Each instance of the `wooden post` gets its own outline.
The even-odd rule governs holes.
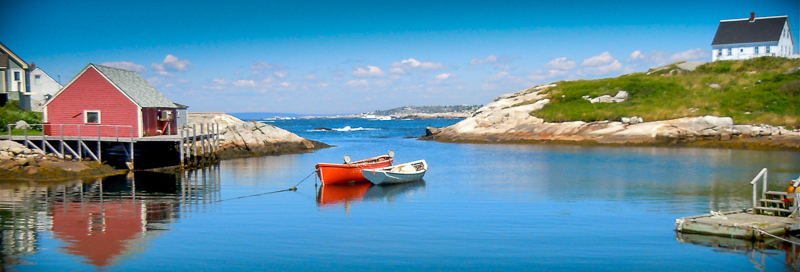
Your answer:
[[[193,162],[196,166],[197,162],[197,146],[196,148],[197,135],[196,124],[193,124],[192,131],[192,153],[194,157],[193,160]]]
[[[98,161],[101,162],[102,162],[101,141],[101,127],[102,126],[98,125],[98,136],[97,149],[97,153]]]
[[[183,147],[184,149],[183,134],[184,136],[183,130],[180,130],[179,135],[179,146],[180,162],[180,166],[183,167],[184,167],[184,152]]]
[[[82,146],[81,129],[81,125],[79,125],[77,126],[78,136],[78,144],[77,142],[78,148],[78,154],[79,158],[77,159],[81,160],[83,159],[82,150]]]
[[[64,152],[64,146],[65,142],[64,141],[63,124],[60,124],[60,138],[61,136],[60,145],[60,150],[62,155],[64,155],[64,157],[61,158],[63,159],[67,158],[65,156],[66,155]]]
[[[201,162],[205,162],[206,154],[206,124],[200,123],[200,154]]]

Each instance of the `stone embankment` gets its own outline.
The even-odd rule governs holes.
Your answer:
[[[530,114],[540,109],[550,102],[544,91],[556,85],[538,86],[529,90],[503,95],[481,108],[472,116],[454,125],[443,128],[429,128],[423,138],[446,142],[520,142],[592,144],[657,145],[674,145],[761,149],[789,149],[800,150],[800,131],[765,125],[737,125],[732,118],[711,116],[693,117],[647,122],[638,116],[626,117],[619,121],[575,122],[550,123]],[[619,93],[617,98],[623,98]]]
[[[110,175],[121,173],[120,171],[106,165],[91,161],[81,161],[73,159],[71,156],[67,155],[62,159],[53,154],[45,154],[42,150],[31,149],[27,148],[21,144],[11,141],[5,141],[0,141],[0,181],[29,180],[43,181],[52,180],[63,180]]]
[[[308,152],[318,149],[329,147],[329,145],[319,142],[306,139],[288,131],[269,124],[252,121],[246,122],[233,116],[221,112],[219,113],[189,113],[188,120],[189,125],[214,123],[219,124],[221,145],[220,159],[243,157],[300,153]]]

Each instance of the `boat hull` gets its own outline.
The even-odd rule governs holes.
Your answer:
[[[421,180],[424,176],[427,170],[428,164],[423,160],[387,167],[372,169],[366,169],[362,170],[362,175],[372,183],[380,185],[385,184],[389,184],[404,183]],[[414,165],[416,164],[420,165],[420,168],[416,171],[408,173],[398,172],[393,172],[392,169],[406,165]]]
[[[367,169],[371,169],[387,167],[393,165],[393,158],[386,156],[383,156],[346,164],[335,164],[321,163],[316,166],[317,173],[323,184],[342,184],[368,181],[363,175],[362,170]]]

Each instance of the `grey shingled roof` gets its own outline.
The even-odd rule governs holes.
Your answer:
[[[788,19],[788,16],[779,16],[781,17],[757,18],[752,24],[749,19],[735,20],[731,20],[721,21],[718,28],[711,46],[730,44],[739,44],[769,42],[778,42],[781,36],[784,26]]]
[[[111,81],[137,104],[141,107],[147,107],[176,108],[175,104],[152,86],[141,76],[136,72],[127,70],[94,64],[89,64]]]

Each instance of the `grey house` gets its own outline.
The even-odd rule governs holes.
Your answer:
[[[20,108],[24,110],[31,110],[30,95],[30,66],[23,60],[0,42],[0,106],[5,105],[7,101],[15,100],[20,101]]]

